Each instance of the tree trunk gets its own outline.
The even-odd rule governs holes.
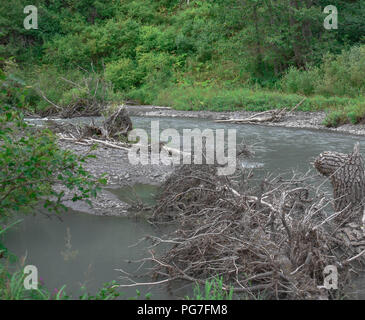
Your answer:
[[[334,220],[341,225],[352,221],[354,222],[361,223],[362,215],[364,211],[365,201],[365,181],[364,162],[359,150],[359,145],[357,142],[352,153],[348,154],[327,151],[320,154],[320,156],[315,159],[314,166],[320,173],[329,178],[332,184],[334,195],[334,208],[336,212],[341,212]]]

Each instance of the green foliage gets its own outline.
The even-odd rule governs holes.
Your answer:
[[[196,284],[194,288],[194,296],[192,299],[193,300],[232,300],[233,296],[233,290],[232,288],[228,291],[223,288],[223,278],[221,277],[216,277],[211,280],[206,280],[203,293],[199,284]],[[191,300],[188,296],[186,298],[187,300]]]
[[[62,110],[67,115],[67,109],[72,109],[81,113],[88,114],[89,110],[91,115],[96,106],[104,106],[119,100],[118,94],[114,93],[112,83],[104,77],[103,73],[96,73],[91,64],[90,71],[80,68],[73,70],[58,70],[54,66],[46,65],[41,67],[22,71],[15,67],[10,71],[7,72],[9,78],[18,78],[23,77],[22,82],[23,87],[27,87],[27,93],[25,96],[25,103],[30,110],[41,115],[48,115],[54,113],[60,113]],[[12,105],[17,104],[13,102],[8,104]]]
[[[20,13],[26,4],[26,0],[16,0],[1,7],[0,24],[4,30],[0,35],[0,53],[7,58],[13,56],[22,66],[13,81],[19,85],[18,81],[32,87],[28,96],[29,103],[37,113],[50,108],[50,104],[39,98],[38,84],[48,99],[62,108],[71,104],[89,104],[87,87],[77,88],[59,78],[63,77],[80,85],[86,75],[81,75],[80,67],[88,70],[93,66],[100,79],[105,79],[113,84],[117,99],[126,98],[137,100],[142,103],[152,103],[165,94],[165,90],[176,84],[174,90],[179,90],[180,84],[204,87],[223,86],[233,90],[243,86],[277,90],[281,88],[286,92],[306,95],[347,96],[355,97],[364,93],[363,75],[364,71],[364,48],[360,46],[365,26],[362,16],[364,9],[358,2],[335,0],[332,4],[336,5],[341,13],[338,32],[329,32],[323,28],[323,7],[328,4],[323,0],[315,2],[260,1],[214,0],[191,0],[189,5],[184,1],[147,1],[137,0],[117,1],[83,0],[55,1],[38,0],[33,3],[39,10],[39,30],[25,30],[22,25],[23,17]],[[108,96],[114,97],[109,86]],[[230,98],[225,104],[231,104]]]
[[[337,127],[342,124],[344,123],[344,117],[343,112],[339,111],[332,111],[334,112],[330,112],[326,117],[323,123],[326,127]]]
[[[335,56],[327,55],[322,66],[323,77],[323,81],[319,86],[317,91],[327,95],[350,96],[357,96],[365,93],[365,80],[364,76],[365,72],[365,45],[361,46],[353,46],[350,50],[341,52],[342,54]]]
[[[320,70],[317,68],[311,68],[305,71],[296,69],[295,67],[291,67],[281,81],[283,90],[289,93],[297,93],[307,95],[311,95],[315,93],[320,80]]]
[[[45,197],[54,197],[55,200],[47,199],[44,204],[45,207],[51,207],[56,210],[62,207],[61,201],[65,193],[64,191],[55,191],[53,186],[59,183],[63,184],[70,190],[74,192],[72,199],[74,201],[83,199],[89,201],[90,196],[95,196],[99,188],[95,179],[83,169],[82,164],[87,157],[77,156],[68,151],[64,151],[58,148],[55,139],[51,133],[45,130],[38,132],[34,132],[28,131],[26,126],[21,126],[21,131],[9,127],[9,120],[13,119],[14,114],[8,112],[0,116],[0,135],[2,142],[0,149],[0,165],[2,168],[0,175],[0,216],[4,216],[13,211],[22,211],[34,207],[39,201]]]
[[[5,264],[0,263],[0,300],[48,300],[49,296],[48,292],[40,286],[36,291],[35,289],[27,290],[24,287],[24,279],[26,275],[21,271],[12,272],[14,273],[9,272]]]
[[[281,82],[282,87],[285,92],[307,94],[305,95],[318,94],[328,96],[343,96],[356,97],[361,95],[365,95],[365,80],[363,75],[365,74],[365,45],[352,47],[349,51],[344,51],[339,55],[325,55],[323,63],[319,67],[309,68],[305,71],[299,70],[295,68],[290,68],[287,73],[283,78]]]
[[[2,6],[0,24],[4,30],[0,35],[0,52],[7,58],[13,57],[22,67],[16,72],[8,72],[11,86],[30,86],[26,101],[33,111],[41,113],[52,109],[49,102],[39,98],[40,89],[48,99],[61,108],[79,104],[84,109],[95,102],[90,101],[97,84],[104,83],[96,91],[96,101],[106,104],[126,98],[148,104],[167,101],[169,105],[176,105],[180,107],[224,109],[245,108],[252,110],[269,108],[269,99],[273,98],[273,107],[287,106],[297,99],[288,94],[278,98],[276,91],[282,90],[286,93],[314,96],[315,103],[306,103],[305,111],[327,105],[320,96],[358,97],[364,94],[365,49],[363,45],[365,25],[363,17],[364,10],[359,1],[334,0],[332,4],[336,6],[341,14],[338,31],[328,31],[323,26],[325,1],[283,1],[191,0],[189,5],[184,1],[151,1],[133,0],[119,1],[81,0],[55,1],[38,0],[33,3],[39,8],[39,30],[24,30],[22,23],[23,16],[19,14],[26,4],[26,0],[17,0]],[[203,92],[206,88],[219,88],[219,94]],[[241,93],[249,89],[256,92],[243,98]],[[92,67],[94,73],[91,77],[82,73]],[[181,97],[174,94],[182,91],[181,86],[188,97]],[[106,88],[107,94],[101,99],[102,88]],[[185,101],[171,102],[172,97]],[[225,95],[228,89],[234,96]],[[89,85],[83,85],[86,77]],[[273,94],[267,94],[267,90],[273,90]],[[340,100],[336,100],[333,106],[337,106]],[[66,82],[62,78],[77,83]],[[18,98],[13,96],[15,104]]]
[[[120,60],[112,62],[106,65],[105,77],[114,84],[115,89],[120,90],[129,90],[138,86],[143,77],[142,73],[137,70],[137,66],[135,62],[131,59],[127,58],[121,58]]]
[[[34,207],[40,200],[44,200],[44,206],[57,211],[63,207],[62,200],[66,191],[55,191],[54,185],[61,184],[73,194],[72,201],[84,200],[90,203],[90,197],[96,197],[96,193],[100,188],[100,184],[105,183],[105,179],[97,179],[89,174],[82,165],[89,156],[79,156],[59,148],[55,137],[49,130],[40,130],[29,125],[24,121],[21,104],[25,99],[25,93],[21,88],[15,89],[18,93],[19,99],[19,106],[12,105],[13,99],[9,102],[8,96],[9,92],[5,75],[1,73],[0,99],[2,97],[0,109],[0,165],[1,169],[0,174],[0,218],[4,218],[15,211],[26,211]]]
[[[105,283],[102,288],[101,287],[95,295],[96,296],[88,294],[86,291],[86,287],[81,288],[85,293],[78,298],[81,300],[110,300],[118,298],[121,294],[117,291],[116,286],[116,282],[114,281],[110,281],[112,282]]]
[[[129,19],[125,21],[119,21],[115,19],[110,19],[105,24],[91,25],[85,26],[81,31],[69,34],[65,36],[56,36],[53,41],[46,44],[46,49],[45,62],[55,64],[62,68],[66,66],[69,68],[78,65],[87,69],[91,62],[96,66],[100,67],[103,61],[112,61],[122,57],[134,57],[137,44],[139,37],[139,31],[140,27],[137,22]]]
[[[136,296],[128,298],[128,300],[137,300],[141,298],[142,297],[141,293],[137,288],[136,291]],[[151,293],[146,293],[144,297],[144,299],[149,300],[150,300],[151,296]]]
[[[8,265],[4,263],[0,263],[0,300],[69,300],[74,298],[66,293],[66,286],[64,285],[59,289],[55,289],[51,292],[45,287],[42,281],[38,282],[38,289],[25,289],[24,284],[24,280],[26,276],[23,272],[21,267],[19,271],[9,271]],[[121,294],[115,289],[115,281],[106,283],[93,295],[87,292],[85,286],[81,289],[85,292],[77,299],[82,300],[113,300],[118,298]]]
[[[340,109],[330,111],[327,115],[325,119],[323,124],[328,127],[337,127],[342,124],[347,123],[356,124],[365,122],[365,102],[359,102],[352,104],[348,104],[344,107]]]
[[[167,105],[179,110],[201,110],[224,111],[233,111],[241,109],[252,111],[263,111],[275,108],[284,108],[282,107],[292,108],[302,100],[303,96],[296,94],[284,94],[281,92],[269,91],[260,89],[256,90],[243,88],[239,89],[231,89],[215,87],[210,86],[205,88],[199,87],[181,86],[177,88],[175,87],[162,90],[158,96],[153,102],[158,105]],[[340,107],[349,103],[357,103],[357,99],[334,97],[327,98],[322,96],[313,96],[305,100],[297,110],[306,111],[324,110],[330,107]]]

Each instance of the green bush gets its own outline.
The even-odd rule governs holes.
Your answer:
[[[114,61],[122,57],[127,58],[135,56],[135,52],[139,39],[140,26],[137,22],[129,19],[124,21],[118,21],[112,19],[103,24],[92,25],[85,27],[79,32],[71,33],[64,36],[56,36],[52,42],[46,44],[45,48],[46,52],[44,61],[50,64],[56,65],[62,69],[69,69],[79,65],[85,68],[89,68],[91,62],[100,69],[103,61]]]
[[[97,179],[84,170],[82,165],[89,156],[78,156],[69,151],[64,151],[59,147],[55,136],[48,130],[40,130],[27,124],[24,120],[22,110],[24,110],[21,104],[24,98],[20,98],[19,105],[9,104],[6,99],[8,90],[3,84],[7,80],[4,74],[0,74],[2,78],[0,85],[0,163],[1,170],[0,175],[0,219],[8,216],[15,211],[26,211],[32,208],[42,200],[44,201],[44,206],[56,210],[63,208],[62,201],[65,191],[55,191],[54,186],[58,184],[63,185],[73,193],[73,201],[84,200],[90,203],[90,197],[95,197],[97,192],[100,188],[100,183],[105,183],[105,179]],[[19,87],[19,95],[22,97],[26,94]]]
[[[328,113],[323,123],[326,127],[337,127],[345,122],[344,115],[342,111],[335,111]]]
[[[307,95],[318,94],[328,96],[341,96],[356,97],[365,94],[365,45],[352,47],[349,51],[344,51],[338,55],[328,54],[324,57],[323,62],[319,67],[311,68],[305,71],[291,67],[281,81],[281,87],[285,92],[294,93],[301,93]]]
[[[131,59],[125,58],[120,59],[120,60],[106,64],[105,78],[113,83],[115,89],[120,90],[129,90],[138,86],[142,78],[142,73],[137,70],[137,66],[135,62],[134,63]]]
[[[136,49],[137,52],[149,52],[156,51],[171,52],[176,50],[175,37],[176,37],[174,28],[166,28],[164,29],[154,26],[149,25],[141,27],[140,34],[140,45]]]
[[[200,87],[193,87],[189,86],[171,86],[164,90],[160,91],[156,99],[151,102],[155,104],[170,106],[176,109],[183,110],[201,110],[224,111],[233,111],[241,109],[251,111],[263,111],[282,107],[292,108],[298,104],[304,97],[297,94],[285,94],[281,92],[266,91],[261,89],[255,90],[246,88],[236,89],[229,89],[209,86],[208,88]],[[331,107],[333,108],[340,107],[349,103],[357,103],[357,99],[334,97],[327,98],[322,96],[313,96],[306,99],[297,110],[306,111],[326,110]]]
[[[343,124],[348,123],[354,124],[363,123],[365,120],[365,102],[359,102],[355,103],[348,104],[340,110],[334,110],[329,112],[326,117],[323,124],[328,127],[337,127]]]
[[[31,110],[39,115],[60,114],[64,111],[66,112],[68,108],[72,109],[77,106],[77,110],[82,112],[88,115],[88,109],[92,110],[95,105],[104,106],[120,100],[119,96],[113,92],[113,86],[111,82],[104,77],[103,73],[97,73],[93,68],[89,71],[85,69],[79,69],[59,70],[51,65],[45,65],[41,67],[27,70],[12,70],[15,75],[22,73],[24,78],[23,83],[23,87],[27,87],[27,94],[25,97],[25,103],[29,105]]]
[[[328,55],[325,57],[323,65],[321,67],[321,71],[323,74],[323,80],[319,85],[317,91],[319,93],[328,95],[347,96],[356,96],[365,94],[365,45],[360,46],[354,46],[349,51],[343,51],[339,56]]]
[[[194,295],[193,299],[196,300],[232,300],[233,296],[233,288],[228,291],[224,289],[223,284],[223,278],[221,277],[216,277],[211,280],[206,280],[204,288],[204,291],[202,292],[199,284],[197,283],[194,288]],[[187,296],[186,299],[190,301],[191,298]]]
[[[320,80],[320,72],[318,68],[311,68],[305,71],[296,69],[295,67],[291,67],[281,80],[281,85],[284,91],[290,93],[297,93],[307,95],[311,95],[315,93],[317,85]]]

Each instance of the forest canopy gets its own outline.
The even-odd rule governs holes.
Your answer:
[[[252,104],[246,101],[240,103],[223,100],[216,109],[258,106],[263,109],[262,95],[255,95],[258,90],[277,92],[286,95],[273,107],[278,107],[292,99],[300,101],[300,97],[291,98],[290,94],[313,96],[356,98],[364,94],[365,82],[363,75],[365,71],[365,1],[335,0],[267,0],[263,1],[251,0],[146,0],[35,0],[33,4],[38,8],[38,29],[26,30],[22,24],[26,15],[22,12],[28,1],[15,0],[1,4],[0,10],[0,55],[6,59],[2,66],[15,81],[33,87],[34,93],[28,100],[29,104],[38,110],[44,110],[51,107],[50,103],[41,98],[42,94],[61,107],[85,98],[88,90],[94,89],[99,95],[101,88],[95,88],[98,77],[108,83],[103,102],[131,100],[146,104],[156,103],[186,108],[210,107],[219,97],[209,92],[210,88],[232,97],[238,88],[246,90],[238,94],[237,101],[247,98],[247,89],[255,91]],[[338,29],[327,30],[322,26],[327,15],[323,9],[328,5],[336,6],[338,13]],[[304,104],[303,109],[318,109],[339,104],[323,103],[318,99]],[[71,82],[80,84],[86,78],[94,78],[89,87],[72,86]],[[358,109],[357,102],[347,100],[343,107],[350,103]],[[175,97],[190,96],[180,101]]]

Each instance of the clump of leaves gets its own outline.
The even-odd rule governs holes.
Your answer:
[[[9,105],[6,100],[0,99],[0,165],[1,169],[0,174],[0,219],[15,211],[26,211],[32,208],[42,200],[44,201],[44,207],[57,211],[63,207],[62,202],[66,191],[55,191],[55,185],[61,185],[68,189],[72,195],[72,201],[84,200],[90,203],[90,198],[95,197],[101,185],[106,183],[105,179],[96,179],[83,168],[83,162],[92,155],[77,155],[67,150],[63,150],[58,146],[56,138],[53,133],[45,129],[41,130],[27,124],[24,120],[23,111],[24,93],[20,92],[19,104]],[[2,84],[7,80],[3,72],[0,76],[0,98],[6,96],[8,88]]]
[[[233,296],[233,289],[229,290],[230,291],[224,290],[223,279],[223,278],[217,276],[210,280],[206,280],[205,283],[204,290],[202,291],[200,286],[197,282],[194,288],[194,295],[193,299],[196,300],[232,300]],[[190,301],[191,298],[187,296],[186,299]]]

